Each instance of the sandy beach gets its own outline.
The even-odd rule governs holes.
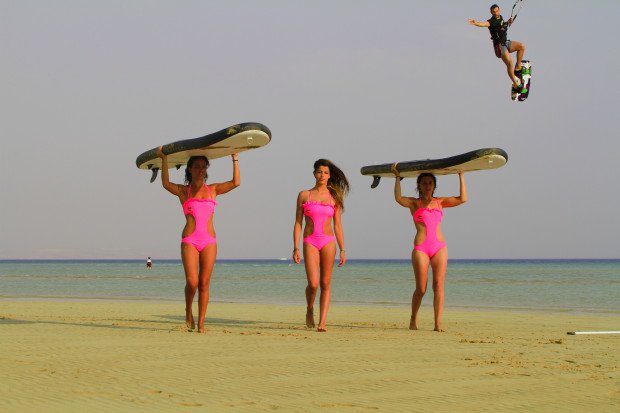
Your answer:
[[[620,403],[618,364],[620,356],[620,335],[568,336],[566,331],[619,330],[617,315],[469,310],[445,310],[446,333],[432,332],[432,308],[422,307],[422,331],[408,331],[408,308],[332,306],[326,334],[304,328],[304,308],[294,306],[212,303],[208,310],[207,334],[190,333],[185,330],[182,302],[120,301],[58,301],[5,299],[0,302],[0,412],[10,412],[261,411],[306,412],[310,411],[461,412],[531,411],[536,412],[616,412]]]

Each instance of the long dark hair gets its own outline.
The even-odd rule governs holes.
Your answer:
[[[434,192],[437,188],[437,181],[435,175],[431,173],[425,172],[426,173],[421,173],[417,178],[416,190],[419,195],[419,187],[421,180],[425,177],[430,177],[433,179],[434,185],[432,196],[434,196]]]
[[[318,168],[322,166],[328,167],[330,172],[330,177],[327,184],[327,187],[337,206],[344,210],[344,199],[348,194],[350,190],[350,185],[343,171],[334,164],[334,163],[327,159],[318,159],[313,166],[315,172]]]
[[[193,162],[201,159],[205,161],[207,169],[209,168],[210,164],[208,158],[205,156],[191,156],[187,162],[187,166],[185,170],[185,183],[187,184],[191,184],[191,180],[192,180],[190,171],[189,170],[192,166]],[[209,174],[205,174],[205,182],[206,180]]]

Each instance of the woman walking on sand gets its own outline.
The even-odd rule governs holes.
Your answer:
[[[186,308],[185,306],[187,328],[191,331],[196,327],[192,311],[193,299],[198,290],[198,333],[206,332],[204,325],[209,298],[209,291],[210,281],[217,253],[217,245],[213,222],[213,216],[216,204],[216,196],[227,193],[240,185],[240,175],[237,154],[231,155],[233,166],[233,176],[231,180],[223,183],[206,184],[209,162],[206,156],[193,156],[188,160],[185,176],[186,185],[171,183],[169,178],[167,157],[160,146],[156,155],[162,159],[162,184],[164,188],[177,197],[182,205],[186,219],[186,223],[182,233],[181,246],[181,255],[186,279],[185,294]]]
[[[416,288],[412,297],[412,311],[409,328],[416,331],[419,326],[418,312],[427,287],[429,265],[432,269],[433,275],[434,309],[435,331],[442,331],[442,318],[444,302],[444,287],[448,258],[448,251],[440,225],[443,214],[443,208],[459,206],[467,201],[467,194],[465,181],[463,172],[459,173],[460,189],[460,195],[456,197],[434,197],[434,192],[436,188],[436,177],[430,173],[422,173],[417,178],[417,190],[420,198],[408,197],[402,197],[401,192],[400,176],[395,164],[391,167],[395,177],[394,197],[397,203],[410,209],[416,230],[412,255],[412,262],[415,278]]]
[[[346,265],[346,256],[341,218],[341,214],[344,209],[344,199],[349,191],[349,184],[345,175],[337,166],[327,159],[319,159],[314,164],[314,172],[315,184],[312,189],[301,191],[297,198],[295,220],[293,233],[294,245],[292,257],[295,263],[299,264],[301,260],[300,253],[298,246],[302,231],[302,221],[305,216],[305,226],[303,230],[303,255],[308,284],[305,291],[307,304],[306,325],[309,329],[315,327],[313,308],[315,299],[319,286],[321,290],[320,297],[320,310],[318,332],[326,332],[326,320],[331,298],[331,279],[335,256],[337,242],[340,251],[339,266]]]

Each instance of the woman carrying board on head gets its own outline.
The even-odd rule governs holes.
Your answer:
[[[186,310],[186,324],[190,331],[196,327],[192,311],[193,299],[197,290],[199,295],[198,300],[198,333],[206,332],[204,325],[209,298],[209,291],[210,281],[217,253],[217,243],[213,223],[213,216],[216,204],[216,196],[224,194],[234,189],[240,185],[240,176],[237,153],[231,155],[233,166],[233,178],[229,181],[221,183],[206,184],[209,161],[206,156],[192,156],[188,161],[185,173],[185,181],[186,185],[171,183],[169,178],[167,157],[160,146],[156,155],[162,159],[162,184],[165,189],[177,197],[182,205],[186,223],[182,233],[181,246],[181,253],[186,281],[185,292]]]
[[[442,327],[442,318],[444,302],[444,288],[448,257],[447,247],[441,228],[441,222],[443,215],[443,208],[459,206],[467,201],[467,191],[463,172],[459,173],[460,189],[459,197],[434,197],[434,192],[436,188],[436,177],[430,173],[422,173],[417,178],[417,190],[419,198],[401,196],[400,175],[395,164],[391,167],[395,177],[394,197],[397,203],[402,206],[410,209],[416,230],[412,255],[412,262],[415,278],[416,287],[412,297],[412,311],[409,328],[416,331],[419,326],[418,312],[427,287],[429,265],[432,269],[433,276],[434,308],[435,331],[444,331]]]

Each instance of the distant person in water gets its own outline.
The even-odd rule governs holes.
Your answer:
[[[209,162],[206,156],[192,156],[188,161],[185,173],[185,185],[170,183],[167,158],[160,147],[157,154],[162,160],[162,184],[164,188],[177,197],[182,205],[186,223],[182,233],[181,246],[181,255],[186,278],[185,295],[185,302],[186,322],[188,329],[192,330],[196,327],[192,311],[193,298],[198,290],[198,333],[206,332],[204,325],[209,298],[209,291],[210,281],[217,253],[217,247],[216,236],[213,224],[213,216],[216,204],[216,196],[227,193],[240,185],[240,176],[237,153],[231,155],[233,166],[233,175],[230,181],[220,183],[206,184]]]
[[[317,330],[321,332],[326,332],[326,322],[331,296],[331,280],[336,251],[336,242],[339,248],[339,267],[346,264],[346,255],[341,217],[344,207],[344,199],[349,191],[349,184],[345,175],[337,166],[327,159],[319,159],[314,163],[313,170],[315,181],[313,188],[299,192],[297,199],[295,219],[293,234],[294,244],[292,257],[295,263],[299,264],[301,260],[300,252],[298,247],[302,232],[302,224],[305,216],[305,226],[303,230],[303,252],[307,281],[305,292],[307,304],[306,319],[306,327],[314,328],[315,324],[313,308],[317,291],[320,286],[320,311],[319,322]]]
[[[151,257],[148,257],[146,263],[147,270],[148,269],[152,269],[152,262]]]
[[[448,260],[448,251],[441,228],[441,222],[443,215],[443,208],[459,206],[467,201],[467,194],[464,173],[459,173],[460,193],[458,197],[434,197],[434,192],[436,188],[436,177],[429,173],[422,173],[417,178],[417,190],[420,198],[401,196],[400,176],[395,164],[391,167],[395,177],[394,197],[397,203],[409,209],[413,217],[416,232],[412,254],[412,262],[415,278],[416,287],[412,297],[412,311],[410,320],[409,329],[416,331],[419,327],[419,321],[418,314],[422,299],[426,292],[429,265],[432,269],[433,277],[432,285],[434,294],[434,307],[435,331],[444,331],[442,327],[442,318],[444,302],[444,286]]]

